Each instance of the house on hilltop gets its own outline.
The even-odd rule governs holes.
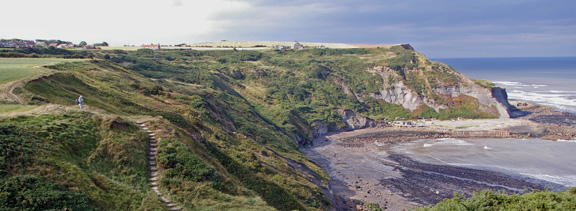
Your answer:
[[[154,45],[156,44],[144,45],[141,46],[141,47],[150,49],[155,50],[159,50],[159,51],[161,50],[161,46],[158,42],[158,44]]]
[[[295,41],[292,45],[292,49],[298,50],[303,49],[304,49],[304,46],[297,41]]]
[[[274,49],[275,48],[277,50],[286,50],[290,48],[289,46],[279,45],[275,45]]]
[[[63,43],[59,44],[55,47],[58,48],[75,48],[76,46],[74,44],[70,43]]]
[[[42,47],[47,48],[48,46],[48,44],[46,42],[42,41],[37,41],[36,43],[36,47]]]
[[[0,40],[0,48],[30,48],[35,47],[35,41],[25,40],[14,39],[12,40]]]

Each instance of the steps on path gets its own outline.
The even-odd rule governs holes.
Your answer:
[[[139,124],[140,128],[146,132],[150,139],[150,150],[149,154],[150,172],[150,179],[149,179],[152,189],[156,194],[167,206],[171,211],[182,210],[177,205],[167,198],[162,195],[158,188],[157,167],[156,161],[157,145],[157,141],[155,137],[155,133],[146,127],[145,122],[141,121],[137,121],[136,123]]]

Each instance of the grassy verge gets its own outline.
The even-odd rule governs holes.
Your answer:
[[[8,82],[22,79],[35,74],[39,69],[34,67],[40,66],[59,63],[64,62],[76,61],[78,60],[64,59],[42,58],[0,58],[0,85]]]
[[[28,105],[24,105],[6,104],[0,104],[0,114],[5,113],[19,112],[23,112],[31,110],[37,107],[37,106]]]

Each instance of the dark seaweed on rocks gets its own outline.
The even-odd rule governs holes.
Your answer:
[[[546,189],[546,185],[535,182],[534,183],[523,181],[504,174],[494,172],[444,165],[438,165],[421,163],[403,155],[392,154],[388,157],[399,164],[394,169],[401,172],[403,178],[393,178],[380,180],[381,184],[388,187],[399,194],[401,194],[415,202],[428,205],[440,202],[446,198],[451,198],[455,192],[461,193],[468,197],[475,191],[488,189],[496,192],[501,191],[508,193],[520,193],[525,191],[542,190]]]

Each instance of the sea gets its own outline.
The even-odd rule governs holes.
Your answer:
[[[425,139],[400,143],[391,149],[396,153],[406,155],[413,159],[423,163],[442,165],[446,165],[498,172],[526,181],[546,186],[549,190],[558,191],[565,190],[571,187],[576,187],[576,153],[576,143],[568,141],[555,141],[536,139],[519,139],[509,138],[505,139],[487,138],[463,139],[447,138],[439,139]]]
[[[576,140],[565,140],[553,141],[537,139],[516,139],[512,138],[502,139],[493,138],[483,139],[463,139],[445,138],[443,139],[424,139],[411,142],[400,143],[392,149],[397,153],[407,155],[413,159],[426,163],[457,166],[503,173],[513,177],[536,183],[546,184],[553,191],[564,190],[570,187],[576,187]],[[515,99],[550,106],[560,111],[576,113],[576,57],[550,57],[548,58],[447,58],[431,59],[447,64],[472,79],[485,79],[507,89],[509,99]]]
[[[522,57],[520,58],[444,58],[430,59],[449,65],[459,72],[472,79],[482,79],[490,81],[506,89],[509,99],[521,100],[548,106],[561,111],[576,113],[576,57]]]

